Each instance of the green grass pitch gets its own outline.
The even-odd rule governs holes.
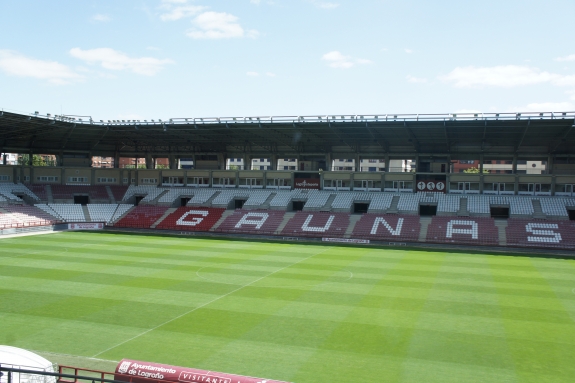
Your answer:
[[[84,364],[99,359],[117,361],[123,357],[301,383],[372,382],[534,382],[575,382],[575,261],[569,260],[461,253],[329,246],[98,233],[70,232],[0,240],[0,343],[48,353],[86,357]]]

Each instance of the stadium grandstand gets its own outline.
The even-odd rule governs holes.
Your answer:
[[[98,120],[34,114],[30,115],[0,112],[0,153],[53,155],[56,166],[15,165],[13,155],[3,154],[0,166],[0,233],[5,234],[66,224],[102,224],[109,229],[148,229],[173,233],[202,232],[223,235],[253,235],[378,244],[389,243],[522,247],[575,250],[575,112],[419,115],[341,115],[284,117],[184,118],[161,120]]]

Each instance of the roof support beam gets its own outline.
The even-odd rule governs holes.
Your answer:
[[[410,140],[416,151],[419,152],[420,150],[420,146],[418,141],[415,135],[412,130],[408,127],[406,121],[404,121],[404,127],[406,130],[410,138]]]
[[[548,152],[553,153],[559,148],[559,147],[566,139],[575,126],[575,120],[572,125],[569,127],[565,129],[565,132],[560,139],[556,145]]]
[[[516,145],[515,148],[515,153],[516,155],[529,129],[531,120],[529,119],[525,128],[524,129],[520,139]]]
[[[366,128],[376,143],[383,148],[385,152],[389,152],[389,144],[387,140],[386,140],[382,137],[377,138],[375,135],[374,131],[371,129],[368,122],[366,122]]]

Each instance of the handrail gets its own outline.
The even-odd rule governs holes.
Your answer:
[[[104,383],[126,383],[124,382],[112,379],[94,377],[82,376],[72,374],[68,374],[51,372],[35,370],[25,369],[16,368],[4,367],[0,364],[0,372],[4,371],[8,372],[8,383],[18,383],[11,381],[11,373],[19,373],[35,375],[40,375],[61,378],[71,378],[76,379],[72,382],[78,382],[78,380],[85,380],[94,382],[98,381]],[[71,382],[64,380],[57,380],[64,382]]]
[[[523,112],[489,113],[477,112],[463,113],[411,114],[394,113],[366,114],[353,115],[339,114],[296,116],[269,116],[217,117],[183,117],[163,119],[137,120],[96,120],[89,116],[82,116],[41,114],[36,112],[27,114],[15,111],[10,113],[17,114],[29,120],[33,118],[77,124],[100,126],[114,126],[141,127],[151,125],[192,125],[196,126],[203,125],[224,124],[228,126],[235,124],[262,124],[289,123],[294,124],[317,123],[366,123],[422,121],[470,121],[475,120],[479,121],[496,120],[567,119],[575,119],[575,111],[555,112]],[[7,117],[2,112],[1,117]],[[1,111],[10,111],[5,108]]]

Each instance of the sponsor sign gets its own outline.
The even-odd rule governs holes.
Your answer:
[[[422,181],[424,180],[417,182],[417,190],[423,192],[441,192],[445,193],[446,191],[446,186],[444,181]]]
[[[324,242],[330,242],[349,243],[368,244],[370,243],[370,240],[364,239],[357,239],[337,238],[322,238],[323,243]]]
[[[315,189],[319,190],[320,188],[320,179],[313,179],[295,178],[294,181],[295,183],[294,188],[299,189]]]
[[[138,383],[148,383],[152,380],[160,380],[170,382],[195,383],[287,383],[278,381],[217,372],[153,363],[123,359],[118,365],[114,375],[114,379],[120,381]]]
[[[102,230],[104,227],[104,223],[69,223],[68,225],[68,229],[71,230]]]

